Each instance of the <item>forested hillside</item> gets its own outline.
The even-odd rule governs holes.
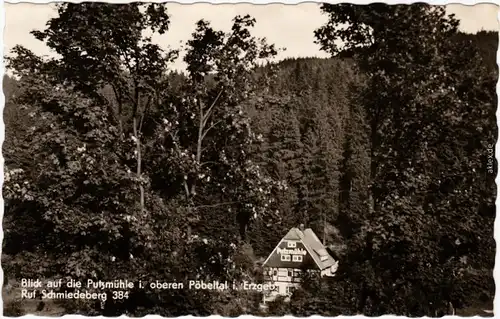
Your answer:
[[[496,97],[498,33],[485,31],[474,35],[457,32],[456,26],[423,5],[393,30],[382,31],[383,17],[391,18],[397,8],[377,7],[379,20],[370,20],[370,14],[355,15],[356,6],[323,6],[332,22],[316,32],[318,42],[333,58],[291,58],[277,63],[265,62],[276,54],[276,48],[251,36],[254,21],[249,17],[236,18],[230,34],[215,30],[206,22],[200,21],[187,47],[186,73],[165,71],[178,52],[164,52],[137,32],[146,28],[162,33],[169,29],[161,6],[150,5],[142,14],[135,4],[107,15],[106,4],[61,5],[58,17],[35,36],[64,57],[47,61],[18,46],[7,62],[15,77],[4,76],[6,138],[2,148],[5,160],[3,268],[7,279],[58,277],[171,281],[193,278],[208,280],[261,280],[261,263],[289,229],[303,223],[314,230],[341,265],[336,278],[308,283],[286,303],[273,303],[265,314],[258,306],[260,298],[245,292],[223,293],[184,290],[132,291],[127,302],[108,299],[107,304],[62,301],[59,306],[81,314],[130,315],[160,314],[165,316],[222,314],[230,317],[246,313],[265,315],[379,315],[393,313],[404,315],[431,316],[467,309],[486,309],[492,306],[495,245],[493,235],[496,163],[488,157],[496,142]],[[382,35],[374,47],[360,47],[365,31],[352,29],[351,44],[339,49],[332,42],[341,36],[331,28],[341,18],[362,19]],[[11,305],[10,315],[23,314],[23,305]],[[407,31],[403,25],[429,24],[426,28]],[[103,27],[113,31],[98,39],[93,34]],[[78,19],[91,21],[84,26]]]
[[[354,71],[352,62],[335,59],[291,59],[280,62],[278,76],[269,90],[275,100],[252,111],[252,121],[257,132],[262,135],[263,141],[255,152],[257,160],[262,164],[273,178],[286,180],[288,187],[281,203],[282,220],[276,225],[253,224],[249,239],[260,256],[267,255],[290,227],[303,223],[313,228],[320,237],[326,236],[331,244],[339,244],[339,230],[350,232],[351,225],[341,223],[342,216],[350,215],[341,206],[340,198],[343,165],[353,165],[345,163],[345,146],[351,126],[349,100],[350,86],[360,80]],[[359,196],[363,185],[357,185],[356,189],[352,192],[352,196]]]

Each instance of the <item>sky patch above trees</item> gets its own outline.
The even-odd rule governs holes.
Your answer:
[[[181,44],[194,30],[195,22],[202,18],[210,21],[215,28],[228,31],[231,26],[231,18],[238,14],[249,14],[257,20],[254,30],[254,34],[259,37],[265,36],[278,47],[286,47],[286,51],[281,52],[276,56],[279,60],[290,57],[328,57],[318,46],[313,44],[314,38],[313,31],[327,21],[327,17],[321,13],[318,3],[305,3],[298,5],[284,5],[280,4],[262,5],[239,4],[235,5],[216,5],[208,4],[184,5],[176,3],[167,4],[171,21],[170,30],[162,37],[154,36],[153,41],[163,47],[169,46],[173,49],[181,49]],[[10,51],[15,44],[21,44],[37,54],[48,55],[52,54],[45,45],[28,33],[34,29],[42,29],[48,19],[54,17],[56,13],[52,5],[34,4],[29,3],[13,4],[5,3],[6,18],[4,44],[6,52]],[[498,24],[497,18],[498,8],[492,4],[480,4],[475,6],[453,5],[447,6],[447,12],[455,14],[460,21],[460,30],[469,33],[474,33],[481,30],[498,30]],[[179,59],[172,64],[174,68],[180,70],[185,69],[185,63]]]

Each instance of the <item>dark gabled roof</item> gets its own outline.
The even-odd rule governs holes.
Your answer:
[[[320,269],[324,269],[330,267],[336,263],[334,259],[329,254],[324,246],[314,232],[309,228],[304,231],[304,237],[302,240],[305,246],[311,251],[310,253],[316,263]]]
[[[282,240],[302,240],[304,236],[304,234],[299,229],[294,227],[295,228],[291,228],[288,233],[284,236]]]
[[[323,270],[336,264],[336,262],[330,254],[329,254],[324,246],[313,231],[309,228],[302,232],[302,231],[295,227],[290,229],[288,233],[284,236],[280,242],[284,240],[294,240],[301,241],[319,269]],[[264,266],[276,249],[275,248],[263,264]],[[278,244],[276,247],[280,245]]]

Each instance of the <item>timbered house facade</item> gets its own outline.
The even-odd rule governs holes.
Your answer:
[[[313,231],[309,228],[303,231],[298,228],[292,228],[282,239],[263,263],[265,282],[274,284],[278,288],[264,296],[264,301],[269,301],[273,300],[278,296],[290,296],[295,288],[299,287],[303,272],[316,273],[322,276],[334,276],[338,266],[338,262],[329,254],[324,246]]]

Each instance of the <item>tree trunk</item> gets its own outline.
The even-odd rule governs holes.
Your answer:
[[[119,129],[120,138],[122,139],[123,137],[123,121],[122,116],[123,104],[122,97],[118,90],[114,84],[112,84],[112,88],[118,105],[117,116],[118,123]]]
[[[453,302],[449,302],[448,304],[449,308],[448,311],[448,315],[450,315],[454,316],[455,314],[455,309],[452,303]]]
[[[374,213],[375,209],[375,203],[372,190],[370,185],[370,187],[368,197],[368,203],[369,213],[370,215]]]
[[[138,123],[137,124],[137,119],[138,118],[134,117],[133,122],[133,127],[134,135],[136,139],[136,149],[137,153],[136,157],[137,159],[137,170],[136,174],[138,179],[141,179],[142,176],[141,169],[142,160],[141,155],[141,146],[139,134],[137,127]],[[142,184],[141,185],[142,181],[139,182],[140,194],[140,202],[141,212],[145,211],[144,210],[144,188]]]
[[[201,162],[202,145],[203,139],[203,134],[205,123],[205,115],[203,112],[203,107],[200,100],[199,102],[198,100],[199,110],[199,119],[198,136],[197,141],[196,156],[196,160],[199,165]],[[195,196],[196,192],[196,178],[193,182],[191,189],[191,195]]]

